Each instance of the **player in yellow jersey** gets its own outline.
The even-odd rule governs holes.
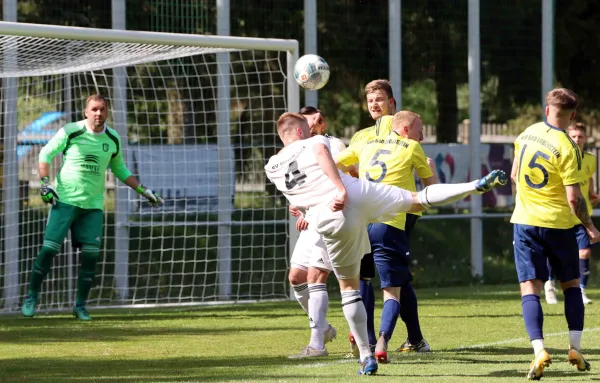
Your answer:
[[[580,353],[580,342],[584,324],[584,308],[579,282],[578,248],[571,211],[578,217],[588,232],[591,244],[597,242],[600,234],[592,222],[580,184],[588,179],[582,170],[582,156],[579,148],[565,132],[574,117],[578,101],[576,93],[562,88],[553,90],[546,95],[546,121],[529,126],[515,141],[515,157],[511,174],[516,190],[516,202],[511,221],[514,225],[514,253],[522,300],[522,312],[527,332],[531,340],[535,355],[527,375],[528,379],[540,379],[544,370],[552,361],[545,349],[543,335],[543,314],[540,302],[540,294],[544,283],[548,278],[547,260],[551,265],[561,283],[565,299],[565,316],[568,324],[570,341],[568,356],[569,362],[581,371],[589,370],[590,366]]]
[[[378,79],[370,82],[365,86],[365,90],[367,106],[371,118],[376,121],[375,125],[361,130],[354,134],[349,144],[355,146],[363,144],[367,140],[372,137],[385,136],[391,132],[391,124],[387,124],[382,126],[380,118],[384,116],[390,116],[394,114],[396,106],[391,85],[388,80]],[[375,297],[371,279],[375,277],[375,266],[372,254],[364,254],[364,256],[361,261],[360,274],[360,286],[361,298],[365,306],[367,314],[367,323],[369,343],[374,350],[377,339],[374,328]],[[355,355],[359,352],[352,334],[349,337],[352,353]]]
[[[352,138],[350,144],[355,146],[364,143],[370,138],[387,136],[392,131],[391,118],[386,125],[382,123],[382,117],[393,115],[396,107],[391,85],[388,80],[379,79],[369,82],[365,87],[365,91],[368,110],[372,118],[376,121],[375,125],[359,131]],[[426,352],[430,351],[430,347],[423,338],[419,322],[417,297],[411,284],[407,284],[401,289],[400,296],[401,309],[400,316],[406,326],[408,338],[397,351],[407,351]],[[361,262],[360,281],[361,295],[367,311],[369,341],[374,349],[377,340],[374,328],[375,297],[371,280],[375,275],[375,265],[373,256],[370,252],[364,256]],[[405,232],[408,239],[411,231],[421,213],[406,213],[406,219]],[[428,163],[434,175],[438,176],[434,162],[427,157]],[[357,354],[358,350],[351,333],[350,341],[353,354]],[[422,141],[422,135],[418,138]],[[417,191],[416,188],[410,190]]]
[[[422,122],[419,115],[409,111],[401,111],[392,116],[381,117],[378,122],[382,126],[391,126],[393,131],[385,136],[373,136],[365,141],[352,144],[336,158],[339,168],[360,163],[359,176],[372,182],[392,185],[409,190],[416,190],[414,176],[415,170],[426,186],[433,184],[436,180],[428,164],[426,156],[419,142],[422,137]],[[401,309],[400,298],[401,290],[409,286],[412,279],[409,266],[410,262],[409,243],[405,228],[407,214],[403,213],[384,223],[373,223],[368,226],[368,231],[372,255],[380,276],[384,299],[379,336],[374,354],[380,363],[388,362],[387,345],[393,333]],[[417,310],[415,306],[413,312],[418,320],[415,326],[419,327]],[[423,342],[422,333],[415,343]]]
[[[600,198],[595,192],[593,176],[595,175],[597,166],[597,158],[590,152],[584,152],[584,147],[587,140],[586,130],[586,126],[580,123],[569,126],[568,132],[570,137],[580,148],[582,152],[582,167],[587,179],[581,183],[581,188],[582,194],[586,199],[588,212],[591,216],[593,212],[593,206],[597,204]],[[575,225],[579,251],[580,288],[582,292],[582,298],[585,305],[591,303],[591,299],[588,298],[585,290],[589,281],[590,267],[591,247],[597,246],[598,242],[594,244],[590,243],[589,237],[584,225],[575,217]]]
[[[568,129],[568,133],[571,138],[579,147],[582,153],[582,170],[586,175],[587,180],[580,183],[582,194],[586,200],[589,214],[591,215],[593,211],[593,205],[597,204],[598,200],[598,195],[594,193],[593,175],[595,174],[597,165],[597,158],[590,152],[584,152],[584,148],[587,138],[585,125],[581,123],[572,124]],[[580,287],[584,304],[592,303],[585,291],[589,279],[590,269],[590,265],[591,247],[595,247],[598,243],[592,245],[589,241],[589,237],[585,228],[575,216],[574,221],[579,252]],[[548,304],[558,304],[556,293],[553,271],[551,266],[548,262],[549,274],[549,279],[545,284],[545,297]]]

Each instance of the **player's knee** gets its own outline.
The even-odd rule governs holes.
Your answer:
[[[582,259],[590,259],[591,253],[591,249],[587,248],[589,249],[583,249],[579,250],[579,258]]]
[[[328,271],[323,270],[315,268],[314,267],[314,272],[309,272],[308,279],[308,283],[311,283],[326,284],[328,279],[329,273]]]
[[[288,277],[289,282],[293,285],[297,285],[302,284],[307,282],[307,271],[301,269],[295,268],[291,268]]]
[[[41,251],[48,254],[55,255],[59,253],[61,248],[61,244],[52,240],[45,239],[42,245]]]
[[[561,288],[563,292],[568,289],[574,287],[580,287],[580,282],[579,278],[564,282],[560,281]]]
[[[87,258],[99,258],[100,253],[100,249],[99,246],[93,245],[89,245],[85,244],[81,246],[82,257]]]
[[[383,291],[383,297],[384,301],[388,299],[394,299],[398,301],[399,301],[400,297],[400,287],[386,287],[382,289]]]

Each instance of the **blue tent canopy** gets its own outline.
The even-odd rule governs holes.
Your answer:
[[[26,127],[19,133],[19,144],[17,148],[17,155],[19,160],[20,159],[28,154],[32,145],[45,145],[57,132],[53,130],[43,129],[50,124],[56,121],[66,114],[63,112],[53,111],[55,112],[44,112],[41,116]]]

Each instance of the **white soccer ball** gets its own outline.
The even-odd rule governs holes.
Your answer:
[[[317,90],[323,88],[328,82],[330,74],[329,66],[323,58],[317,55],[312,54],[308,54],[299,58],[294,67],[294,75],[296,80],[299,85],[306,89],[313,90]]]

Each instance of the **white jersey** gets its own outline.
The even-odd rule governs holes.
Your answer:
[[[333,159],[334,158],[341,152],[346,149],[346,147],[344,143],[339,139],[335,137],[326,134],[323,136],[330,140],[330,148]]]
[[[336,193],[336,189],[333,183],[320,167],[314,153],[314,147],[318,144],[325,144],[331,151],[330,139],[320,135],[305,139],[296,141],[281,150],[278,154],[271,157],[265,168],[267,176],[287,198],[291,205],[306,209],[325,202],[332,200]]]

